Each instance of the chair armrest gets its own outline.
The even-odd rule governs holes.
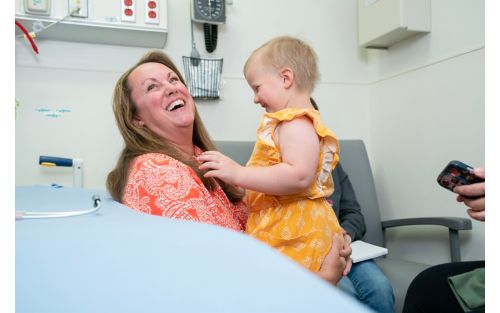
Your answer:
[[[451,259],[452,262],[457,262],[461,261],[460,249],[459,232],[461,230],[471,230],[472,226],[471,219],[454,217],[421,217],[417,218],[409,218],[381,221],[382,225],[384,244],[385,246],[385,230],[388,228],[403,226],[422,225],[435,225],[447,227],[449,231],[449,236]]]
[[[421,217],[417,218],[412,218],[398,219],[382,221],[382,229],[390,228],[394,227],[416,225],[437,225],[446,227],[453,230],[472,230],[472,224],[470,220],[466,218],[450,217]]]

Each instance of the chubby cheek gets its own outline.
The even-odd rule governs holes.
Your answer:
[[[194,113],[194,111],[195,105],[194,100],[189,92],[188,88],[186,86],[182,85],[178,90],[184,97],[191,108]]]
[[[268,98],[266,93],[265,90],[259,90],[259,91],[256,96],[257,99],[259,103],[265,102],[266,103],[267,103],[269,99]]]
[[[179,84],[177,87],[178,92],[185,96],[189,98],[191,98],[191,96],[188,89],[184,84],[180,83]]]
[[[132,99],[135,104],[138,113],[140,114],[148,111],[159,106],[161,103],[161,97],[158,96],[152,93],[140,97],[134,98],[133,96]]]
[[[162,103],[164,98],[163,93],[159,92],[155,93],[151,93],[149,96],[149,103],[152,108],[157,108],[162,106]]]

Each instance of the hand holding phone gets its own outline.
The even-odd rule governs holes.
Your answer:
[[[437,180],[440,185],[458,194],[457,199],[458,202],[463,202],[468,208],[467,212],[471,218],[480,221],[485,221],[485,177],[484,168],[478,168],[475,170],[471,167],[459,161],[451,161],[439,175]]]
[[[448,164],[438,176],[437,181],[441,186],[452,191],[457,186],[467,185],[477,183],[484,182],[484,179],[474,174],[474,169],[470,166],[459,161],[453,160],[448,163]]]

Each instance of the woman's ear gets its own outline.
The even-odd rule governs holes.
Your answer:
[[[134,116],[133,120],[133,124],[137,127],[142,127],[144,126],[144,122],[137,116]]]
[[[293,85],[294,79],[294,74],[292,70],[290,68],[286,67],[280,71],[280,76],[283,80],[284,86],[287,90],[289,88]]]

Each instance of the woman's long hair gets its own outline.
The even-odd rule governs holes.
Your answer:
[[[130,166],[134,158],[143,154],[152,153],[160,153],[168,155],[192,168],[208,190],[214,190],[217,183],[221,186],[230,201],[235,202],[241,201],[243,193],[232,185],[226,184],[220,180],[211,178],[205,178],[195,162],[182,154],[170,144],[148,129],[144,127],[137,126],[133,123],[133,119],[136,112],[136,107],[131,98],[131,91],[127,84],[128,78],[132,71],[142,64],[154,62],[162,64],[166,66],[176,73],[184,85],[186,84],[181,74],[175,65],[167,55],[160,51],[151,51],[142,57],[137,64],[127,71],[120,77],[115,86],[113,100],[113,110],[117,125],[125,143],[125,146],[120,155],[114,169],[108,174],[106,184],[107,188],[114,200],[121,202],[128,178]],[[195,107],[195,114],[192,143],[204,151],[211,150],[216,150],[215,146],[209,136]]]

